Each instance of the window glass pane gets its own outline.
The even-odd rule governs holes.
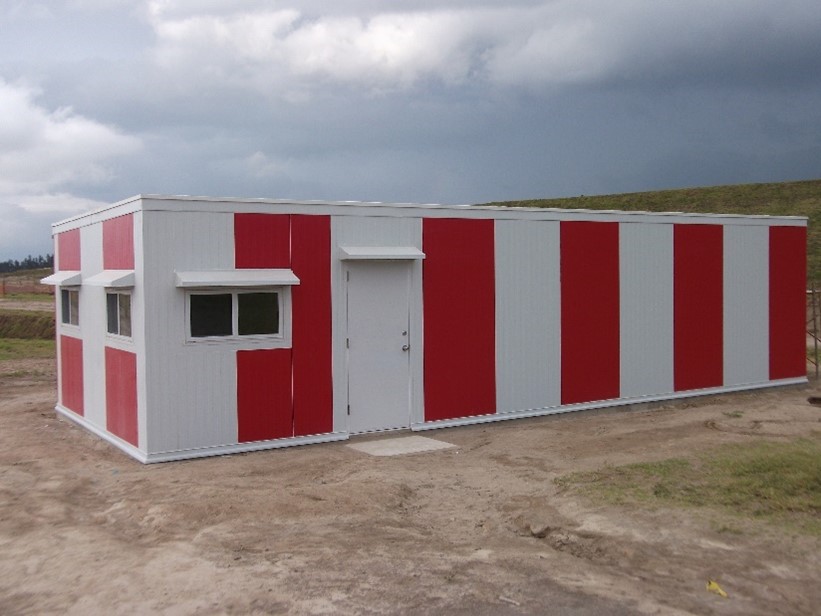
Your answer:
[[[278,294],[274,292],[258,292],[256,293],[239,293],[238,298],[238,327],[240,335],[269,334],[279,334],[279,311]]]
[[[119,294],[118,297],[119,311],[118,309],[119,319],[119,335],[131,337],[131,296],[128,294]]]
[[[232,294],[215,294],[201,295],[191,294],[190,299],[190,321],[192,337],[219,336],[232,336]]]
[[[68,294],[69,296],[70,324],[75,325],[79,325],[79,291],[69,291]]]
[[[70,323],[70,314],[69,295],[69,291],[65,289],[61,289],[61,322],[65,324]]]
[[[113,334],[119,334],[118,323],[118,296],[114,293],[106,293],[107,311],[107,332]]]

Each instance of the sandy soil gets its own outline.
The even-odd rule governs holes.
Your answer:
[[[395,457],[371,457],[338,443],[142,467],[78,427],[54,416],[54,362],[29,360],[20,365],[0,361],[0,379],[0,612],[4,614],[347,614],[813,614],[821,603],[821,542],[730,517],[732,532],[722,531],[728,520],[715,512],[604,508],[558,491],[551,480],[567,471],[683,455],[723,444],[815,434],[821,429],[821,408],[807,405],[808,390],[795,389],[723,396],[660,407],[565,415],[425,433],[458,446],[454,449]],[[705,590],[707,579],[717,580],[730,596],[726,599]]]

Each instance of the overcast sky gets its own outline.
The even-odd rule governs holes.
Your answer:
[[[139,193],[403,202],[465,203],[638,191],[704,185],[821,178],[821,2],[817,0],[395,0],[282,0],[1,0],[0,5],[0,260],[52,252],[49,223]]]

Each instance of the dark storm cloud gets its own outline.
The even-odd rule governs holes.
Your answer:
[[[462,203],[531,197],[602,193],[726,183],[821,177],[821,4],[807,1],[674,2],[577,0],[503,2],[346,0],[338,2],[269,3],[258,0],[67,0],[63,2],[13,2],[0,9],[0,146],[0,216],[18,231],[0,237],[0,259],[19,256],[27,240],[44,218],[59,219],[74,211],[141,192]]]

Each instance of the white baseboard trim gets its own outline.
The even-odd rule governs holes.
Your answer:
[[[420,431],[484,423],[565,413],[586,410],[673,400],[694,397],[795,385],[807,384],[807,377],[800,377],[750,384],[745,384],[662,394],[599,401],[552,407],[548,407],[501,413],[482,415],[412,424],[410,428],[414,431]]]

